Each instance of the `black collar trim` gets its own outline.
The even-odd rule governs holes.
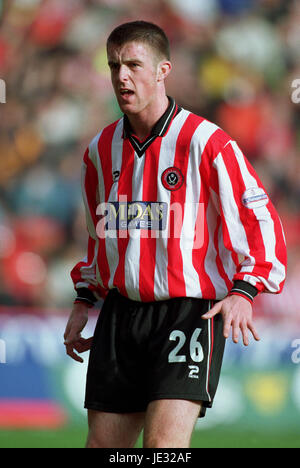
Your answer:
[[[124,115],[123,137],[124,139],[128,138],[138,156],[141,157],[154,140],[158,137],[162,137],[166,134],[168,130],[172,120],[182,109],[176,105],[175,99],[168,97],[170,102],[168,107],[166,111],[152,129],[151,133],[144,142],[140,142],[137,137],[133,135],[132,129],[127,115]]]

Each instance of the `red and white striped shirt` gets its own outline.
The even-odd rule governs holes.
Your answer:
[[[126,130],[126,116],[102,130],[91,142],[84,156],[82,178],[83,195],[89,236],[87,257],[76,265],[71,274],[76,290],[86,288],[96,297],[104,297],[110,289],[117,288],[122,295],[136,301],[156,301],[176,297],[194,297],[208,299],[222,299],[232,290],[234,281],[241,280],[256,288],[260,292],[278,293],[282,290],[286,274],[286,247],[281,222],[257,175],[235,142],[216,125],[186,110],[180,110],[172,99],[169,110],[154,133],[149,136],[145,144],[132,139]],[[99,205],[112,206],[111,211],[120,222],[114,231],[110,226],[110,236],[98,235],[105,232],[105,225],[99,230]],[[126,221],[130,212],[139,223],[127,230]],[[162,224],[154,226],[153,219],[155,212]],[[201,242],[195,238],[198,227]],[[122,219],[126,223],[121,230]]]

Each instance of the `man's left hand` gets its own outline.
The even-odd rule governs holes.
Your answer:
[[[244,345],[248,347],[249,343],[248,329],[250,330],[255,340],[260,341],[258,334],[253,325],[253,311],[252,306],[248,300],[238,295],[232,295],[215,304],[211,310],[202,316],[203,319],[209,319],[220,313],[222,314],[224,323],[223,333],[225,338],[229,338],[230,330],[232,326],[232,339],[234,343],[238,343],[240,331],[241,331]]]

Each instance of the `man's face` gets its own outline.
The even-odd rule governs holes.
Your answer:
[[[157,98],[159,61],[151,47],[146,44],[138,42],[129,42],[120,47],[110,45],[108,49],[108,61],[111,71],[112,82],[117,99],[122,112],[128,115],[138,114],[151,106]]]

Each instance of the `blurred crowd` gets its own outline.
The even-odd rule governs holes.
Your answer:
[[[170,39],[174,69],[167,83],[168,94],[174,97],[180,105],[218,124],[239,142],[240,146],[259,174],[280,214],[286,233],[289,255],[289,277],[297,286],[300,277],[300,104],[292,102],[292,82],[300,77],[300,1],[294,0],[12,0],[0,0],[0,78],[6,82],[6,102],[0,105],[0,304],[45,307],[69,307],[75,295],[69,273],[74,264],[85,255],[87,238],[80,186],[80,172],[83,153],[90,140],[104,126],[119,118],[120,114],[111,86],[105,46],[107,36],[114,27],[123,22],[139,19],[155,22],[165,30]]]

